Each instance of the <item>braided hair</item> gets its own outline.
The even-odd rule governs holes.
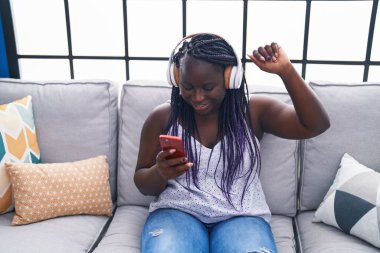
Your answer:
[[[239,89],[227,89],[222,103],[220,109],[218,119],[218,132],[217,136],[221,141],[221,147],[218,161],[216,167],[222,160],[224,165],[220,184],[217,184],[230,204],[235,208],[232,202],[230,191],[235,180],[243,176],[245,181],[244,190],[240,200],[241,206],[246,191],[255,176],[260,173],[261,162],[258,144],[254,136],[252,129],[248,104],[248,90],[245,78],[243,78],[244,85],[241,85]],[[192,169],[186,172],[186,181],[189,188],[191,180],[195,186],[199,188],[198,180],[200,152],[196,147],[196,141],[193,137],[198,131],[194,115],[194,109],[180,96],[179,87],[173,87],[171,97],[171,114],[164,132],[170,132],[171,135],[178,136],[178,125],[180,121],[183,127],[182,136],[189,161],[194,163]],[[224,40],[212,34],[201,34],[193,36],[190,42],[185,41],[173,57],[173,61],[179,69],[181,60],[186,54],[190,55],[195,58],[219,65],[224,69],[229,65],[237,65],[237,60],[235,54],[231,46]],[[248,149],[250,160],[250,167],[244,175],[239,175],[244,165],[243,155]],[[211,153],[208,162],[208,168],[210,164]],[[258,170],[254,169],[258,164]]]

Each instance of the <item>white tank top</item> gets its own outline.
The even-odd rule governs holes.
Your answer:
[[[150,204],[149,213],[160,208],[174,208],[191,214],[204,223],[213,223],[225,220],[235,216],[259,216],[269,222],[271,215],[269,208],[266,202],[260,181],[256,172],[252,172],[249,185],[246,190],[244,197],[241,204],[241,199],[245,186],[246,178],[237,178],[233,184],[231,190],[231,199],[234,206],[230,204],[220,188],[223,168],[223,159],[219,159],[221,142],[215,145],[212,150],[202,145],[195,139],[195,144],[200,158],[199,161],[198,182],[199,190],[193,183],[191,179],[189,188],[186,181],[186,173],[174,179],[168,180],[167,188]],[[248,149],[244,153],[244,167],[241,175],[247,170],[250,163]],[[182,136],[182,129],[179,124],[178,131],[178,136]],[[260,142],[256,139],[258,146]]]

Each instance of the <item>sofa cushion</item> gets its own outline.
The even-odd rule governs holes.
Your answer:
[[[271,219],[270,223],[275,239],[276,246],[279,253],[295,253],[296,251],[296,242],[294,233],[293,228],[292,218],[280,215],[273,215]]]
[[[14,213],[8,213],[0,216],[0,236],[1,240],[0,247],[0,252],[15,253],[24,253],[22,252],[35,253],[85,253],[90,252],[90,250],[97,241],[102,232],[106,226],[110,218],[103,216],[92,216],[88,215],[72,216],[68,216],[44,221],[27,225],[19,226],[11,226],[11,220]]]
[[[299,214],[296,219],[296,223],[297,233],[299,235],[301,252],[304,253],[338,252],[363,253],[378,253],[379,249],[376,248],[362,240],[355,237],[347,234],[331,226],[320,223],[313,223],[312,221],[314,213],[313,211],[308,211]]]
[[[341,164],[333,183],[320,206],[315,213],[313,222],[322,222],[340,229],[346,233],[356,236],[372,244],[377,247],[380,247],[380,224],[378,218],[380,197],[378,195],[380,192],[380,173],[376,172],[369,168],[361,164],[348,154],[346,153],[342,158]]]
[[[106,233],[96,248],[93,253],[122,253],[126,252],[131,253],[140,253],[140,239],[144,224],[146,219],[148,215],[148,209],[145,207],[128,205],[117,207],[117,208],[112,221]]]
[[[108,159],[110,167],[110,180],[113,199],[116,200],[116,170],[117,148],[117,122],[118,118],[117,97],[117,90],[115,85],[107,81],[83,81],[51,82],[47,83],[39,82],[22,81],[15,79],[0,79],[0,104],[8,103],[14,100],[27,95],[31,95],[33,99],[33,107],[35,122],[42,162],[46,163],[67,162],[80,160],[99,155],[106,155]]]
[[[135,82],[130,81],[123,86],[120,104],[121,115],[119,141],[119,160],[118,183],[118,206],[125,205],[137,205],[148,206],[153,197],[143,196],[136,187],[133,180],[137,158],[140,139],[141,129],[145,120],[154,107],[170,99],[171,88],[168,84],[161,82],[146,82],[148,81]],[[272,213],[291,216],[295,215],[296,211],[297,177],[298,141],[282,139],[269,134],[263,136],[263,138],[260,145],[262,149],[262,172],[261,176],[264,192],[269,206]],[[277,92],[257,92],[257,93],[270,95],[288,103],[291,103],[287,93],[275,91]]]
[[[75,162],[63,163],[37,164],[11,163],[6,163],[6,169],[9,175],[11,181],[14,194],[16,213],[12,220],[12,225],[18,225],[27,224],[61,216],[82,214],[101,215],[112,216],[112,202],[110,193],[109,178],[109,168],[106,156],[100,156]]]
[[[32,96],[27,96],[7,104],[0,104],[0,214],[13,210],[12,189],[10,181],[5,169],[4,163],[7,162],[35,163],[40,163],[40,152],[38,144],[34,120],[32,102]]]
[[[377,171],[380,171],[380,133],[379,129],[380,121],[380,84],[368,83],[348,84],[348,85],[329,83],[311,83],[312,87],[324,105],[330,117],[331,126],[326,132],[316,137],[301,142],[301,175],[300,198],[300,210],[315,210],[322,201],[333,181],[340,163],[341,158],[344,153],[348,153],[367,166]]]
[[[144,224],[148,214],[148,210],[146,207],[136,206],[123,206],[117,208],[116,212],[108,230],[96,249],[95,248],[94,253],[109,253],[107,252],[120,253],[124,252],[133,253],[140,253],[140,239]],[[292,218],[283,216],[273,215],[270,224],[273,231],[278,252],[283,253],[296,253],[292,222]]]
[[[260,178],[267,202],[273,215],[274,214],[292,216],[296,215],[297,195],[298,161],[299,141],[280,138],[271,134],[265,133],[260,143],[262,159],[262,165]],[[280,100],[291,105],[291,100],[287,93],[274,91],[272,92],[255,92],[255,94],[262,94],[270,96]]]

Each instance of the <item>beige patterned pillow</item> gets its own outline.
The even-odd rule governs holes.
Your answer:
[[[82,214],[101,215],[112,216],[112,204],[109,181],[109,168],[106,156],[99,156],[97,157],[75,162],[67,163],[36,164],[8,163],[5,164],[12,185],[14,196],[16,213],[12,220],[12,225],[16,225],[27,224],[47,219],[61,216]]]

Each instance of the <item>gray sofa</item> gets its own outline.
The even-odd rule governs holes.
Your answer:
[[[0,79],[0,104],[7,103],[29,94],[33,97],[33,108],[42,162],[57,162],[74,161],[102,154],[107,155],[110,165],[110,181],[115,210],[113,217],[82,215],[57,218],[22,226],[10,226],[13,213],[0,215],[0,252],[61,252],[130,253],[139,252],[140,234],[148,212],[147,208],[152,197],[143,196],[134,185],[133,178],[142,124],[149,113],[156,105],[170,99],[171,88],[164,82],[142,81],[130,81],[120,87],[107,81],[77,81],[41,83],[8,79]],[[312,216],[329,188],[335,176],[342,155],[347,152],[358,158],[369,167],[380,172],[380,132],[378,128],[380,121],[380,84],[353,84],[311,83],[312,87],[323,102],[330,116],[331,126],[329,130],[320,136],[307,140],[285,140],[266,133],[261,141],[262,159],[262,171],[261,178],[267,201],[273,215],[271,223],[279,253],[303,252],[308,253],[335,252],[380,252],[380,250],[357,238],[346,234],[333,227],[320,223],[312,223]],[[290,100],[284,89],[257,88],[254,92],[276,97],[290,104]]]

